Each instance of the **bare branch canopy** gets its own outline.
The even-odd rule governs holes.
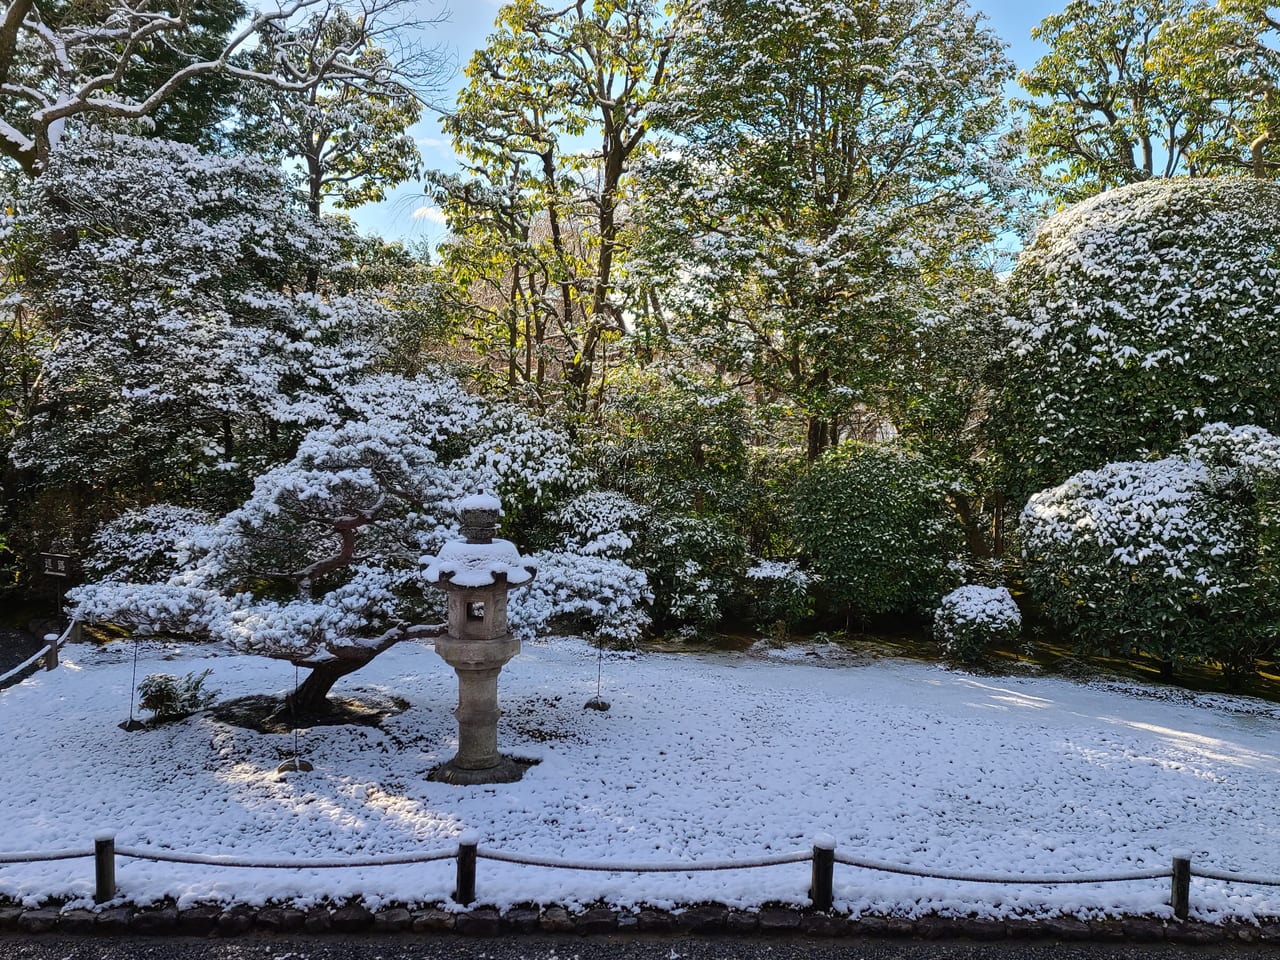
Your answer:
[[[0,153],[30,175],[38,173],[61,138],[68,120],[84,117],[132,119],[148,117],[195,78],[217,74],[286,91],[307,91],[323,84],[369,89],[384,86],[387,77],[362,68],[353,51],[336,45],[318,59],[310,46],[290,42],[291,26],[303,18],[323,20],[341,15],[358,18],[366,27],[353,42],[363,42],[421,24],[398,16],[409,0],[359,0],[342,8],[328,0],[295,0],[249,15],[234,27],[216,56],[200,55],[192,20],[199,6],[191,0],[181,0],[161,10],[145,0],[113,0],[84,22],[47,12],[40,0],[11,0],[0,13]],[[141,72],[150,52],[161,48],[177,56],[178,68],[152,76]],[[249,63],[242,55],[270,35],[275,56],[269,67]]]

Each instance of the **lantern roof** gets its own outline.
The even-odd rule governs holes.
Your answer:
[[[532,580],[536,572],[535,564],[521,556],[517,547],[509,540],[496,538],[497,519],[502,513],[500,500],[493,496],[476,494],[459,501],[460,530],[467,539],[446,543],[435,557],[423,558],[429,561],[425,576],[428,583],[467,588],[489,587],[502,578],[511,586],[520,586]]]
[[[514,543],[504,539],[494,539],[487,543],[474,543],[466,541],[453,541],[445,544],[437,556],[431,559],[424,578],[430,583],[445,581],[454,586],[475,588],[493,585],[500,576],[505,576],[506,582],[513,586],[523,585],[533,579],[537,567],[529,560],[522,557]]]

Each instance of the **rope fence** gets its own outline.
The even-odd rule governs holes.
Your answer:
[[[838,855],[834,859],[841,864],[864,869],[895,874],[941,880],[989,884],[1009,884],[1042,885],[1107,883],[1159,879],[1170,875],[1169,869],[1150,869],[1138,871],[1039,876],[1027,874],[999,874],[933,871]]]
[[[1011,874],[933,870],[837,854],[835,840],[823,834],[814,839],[812,849],[733,860],[705,862],[614,862],[580,861],[533,856],[479,846],[478,836],[464,833],[456,848],[362,858],[346,857],[275,859],[256,859],[138,847],[116,847],[113,833],[95,836],[93,848],[46,851],[0,852],[0,864],[33,863],[92,858],[95,863],[95,902],[103,903],[117,898],[116,868],[117,858],[219,867],[278,869],[316,869],[361,868],[424,863],[452,859],[456,860],[456,886],[450,898],[464,906],[476,902],[477,863],[480,859],[547,869],[621,873],[667,873],[678,874],[760,868],[807,862],[811,863],[811,883],[807,894],[815,910],[827,912],[833,908],[834,864],[865,870],[944,881],[1021,886],[1098,884],[1169,879],[1171,907],[1178,920],[1187,920],[1190,907],[1190,882],[1193,877],[1249,885],[1280,887],[1280,878],[1192,866],[1189,852],[1175,851],[1169,868],[1054,875]]]
[[[684,862],[591,863],[512,854],[486,848],[478,848],[477,853],[478,858],[509,863],[554,869],[601,872],[634,873],[684,873],[707,872],[755,868],[804,862],[811,859],[811,852],[805,851],[733,861],[692,863]]]
[[[231,856],[194,854],[153,850],[145,848],[115,848],[115,856],[156,862],[229,867],[281,869],[317,869],[356,868],[423,863],[455,858],[456,850],[445,850],[416,854],[389,855],[381,857],[337,859],[323,859],[251,860]]]
[[[1280,887],[1280,878],[1236,873],[1216,870],[1209,868],[1200,868],[1192,867],[1191,872],[1193,876],[1220,881],[1241,883],[1249,885]]]
[[[73,620],[60,636],[51,634],[45,637],[46,644],[20,664],[0,675],[0,689],[13,685],[35,672],[42,664],[45,670],[54,670],[58,665],[58,650],[69,642],[78,642],[81,634],[81,625],[79,621]]]
[[[0,864],[48,862],[72,859],[88,858],[94,856],[94,849],[90,848],[85,850],[39,851],[0,853]]]

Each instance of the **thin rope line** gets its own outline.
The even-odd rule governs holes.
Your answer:
[[[691,873],[755,868],[805,862],[811,860],[811,853],[806,851],[753,858],[736,861],[712,862],[678,862],[598,863],[514,854],[487,848],[477,848],[477,858],[529,866],[601,872],[654,873]]]
[[[15,667],[0,675],[0,690],[20,674],[48,656],[48,643],[30,657]],[[71,632],[77,621],[73,620],[67,628],[58,638],[57,643],[60,650],[68,641]]]
[[[1280,886],[1280,878],[1220,871],[1210,868],[1199,868],[1193,865],[1191,869],[1191,876],[1228,882],[1235,882],[1254,885],[1267,886]]]
[[[1067,875],[1028,875],[934,871],[845,856],[837,853],[834,858],[835,862],[849,866],[889,873],[933,879],[965,882],[1037,885],[1105,883],[1158,879],[1170,876],[1168,868],[1139,871]]]
[[[8,853],[0,853],[0,864],[47,862],[61,860],[93,857],[96,853],[92,850],[63,850],[59,851],[19,851]]]
[[[134,719],[134,710],[137,688],[137,679],[136,681],[139,646],[139,639],[136,635],[133,654],[133,661],[131,691],[129,722],[131,726]]]
[[[417,854],[399,854],[365,858],[345,858],[254,860],[222,855],[207,855],[174,851],[154,851],[144,848],[126,848],[116,847],[115,854],[119,856],[148,861],[213,866],[273,869],[333,869],[345,867],[358,868],[422,863],[453,858],[458,854],[453,849]]]

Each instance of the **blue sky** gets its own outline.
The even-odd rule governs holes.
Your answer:
[[[388,238],[435,243],[445,235],[439,213],[427,205],[421,184],[411,182],[396,188],[384,203],[367,205],[353,212],[354,219],[364,232],[380,234]],[[1030,38],[1030,30],[1046,16],[1061,9],[1067,0],[970,0],[972,6],[987,16],[996,32],[1009,44],[1010,54],[1020,69],[1027,69],[1045,52],[1045,48]],[[461,68],[492,30],[494,19],[500,5],[499,0],[455,0],[447,20],[436,28],[424,39],[429,43],[440,43],[459,67],[452,83],[455,89],[463,83]],[[427,166],[440,169],[455,169],[456,162],[436,115],[428,113],[413,131]]]

